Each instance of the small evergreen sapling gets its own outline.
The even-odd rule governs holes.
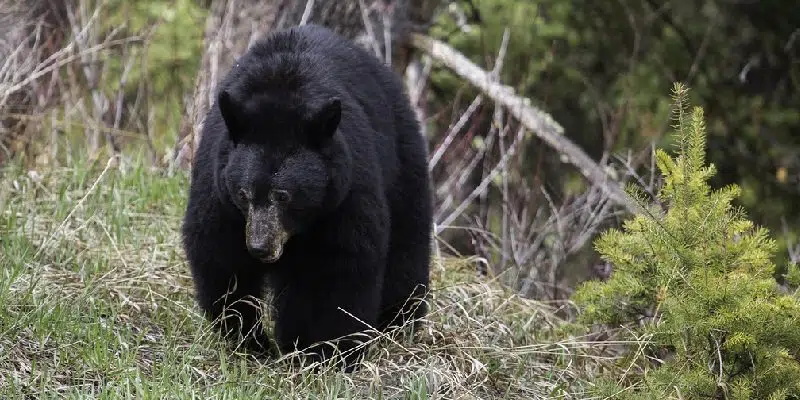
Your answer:
[[[610,376],[598,381],[598,390],[614,398],[674,399],[800,399],[800,298],[795,294],[782,294],[773,276],[776,245],[765,229],[754,226],[741,209],[730,204],[741,193],[735,185],[712,191],[707,183],[716,171],[713,165],[705,166],[705,129],[702,109],[697,107],[688,115],[686,99],[687,88],[678,83],[674,87],[676,133],[680,153],[674,159],[661,149],[656,150],[657,165],[665,180],[658,196],[666,210],[649,202],[634,187],[627,190],[648,210],[625,223],[622,230],[611,229],[595,241],[596,250],[615,267],[611,278],[605,282],[592,281],[581,286],[573,298],[581,311],[579,322],[587,325],[603,324],[611,328],[623,328],[640,339],[641,347],[627,353],[623,376]],[[797,267],[793,265],[787,278],[790,282],[799,278]]]

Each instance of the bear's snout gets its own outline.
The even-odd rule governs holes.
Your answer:
[[[281,257],[285,243],[289,236],[280,221],[278,208],[273,205],[265,207],[250,207],[248,213],[246,227],[246,243],[248,251],[251,255],[260,261],[266,263],[274,263]]]

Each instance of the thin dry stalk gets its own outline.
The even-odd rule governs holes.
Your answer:
[[[481,104],[483,98],[479,94],[472,102],[465,112],[461,114],[461,115],[454,125],[449,128],[442,143],[438,146],[429,161],[429,170],[432,171],[438,164],[442,157],[449,148],[455,138],[461,131]]]
[[[308,22],[315,3],[314,0],[307,0],[306,3],[300,22],[297,24],[300,26],[306,25]]]
[[[363,23],[365,27],[366,33],[366,38],[376,57],[380,59],[384,59],[380,46],[380,42],[375,35],[375,30],[372,21],[370,17],[370,8],[364,2],[364,0],[358,0],[359,7],[361,14]]]

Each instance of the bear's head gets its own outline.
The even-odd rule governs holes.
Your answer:
[[[336,97],[322,97],[315,101],[291,102],[287,99],[260,95],[237,96],[223,89],[218,96],[218,105],[227,129],[230,148],[222,175],[222,188],[246,220],[246,246],[252,256],[265,263],[273,263],[280,258],[287,242],[292,236],[302,231],[341,202],[349,189],[350,175],[350,154],[346,143],[339,131],[342,109],[341,100]]]

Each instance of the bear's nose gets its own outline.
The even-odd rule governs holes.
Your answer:
[[[252,256],[253,256],[260,259],[269,255],[269,251],[267,251],[265,247],[259,246],[254,246],[250,245],[252,246],[248,246],[248,250]]]
[[[267,263],[271,263],[276,261],[280,255],[275,253],[277,252],[268,250],[266,247],[248,247],[249,253],[255,258],[262,262]]]

